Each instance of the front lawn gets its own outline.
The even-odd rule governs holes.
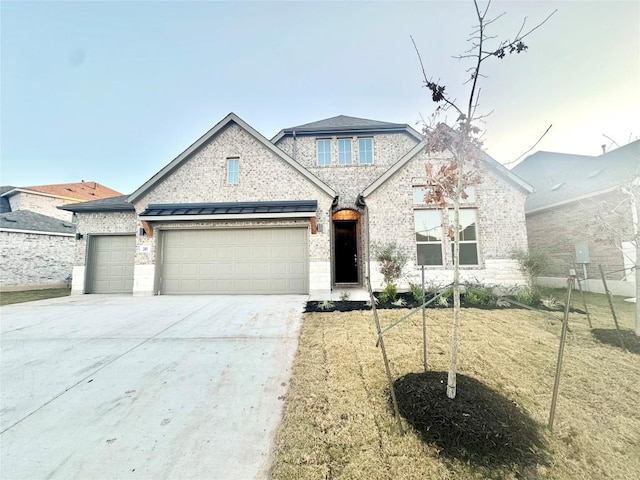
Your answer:
[[[66,296],[70,295],[71,290],[68,288],[55,288],[57,289],[52,289],[30,290],[22,291],[0,292],[0,305],[28,302],[33,301]]]
[[[601,342],[590,332],[585,315],[571,314],[553,434],[546,430],[551,400],[562,313],[552,313],[558,320],[522,309],[488,310],[465,308],[462,312],[458,373],[472,378],[510,400],[536,423],[545,444],[545,453],[537,464],[487,464],[460,460],[428,442],[403,420],[405,435],[399,432],[389,404],[389,397],[380,350],[375,347],[375,331],[371,311],[319,313],[306,313],[287,397],[283,421],[278,432],[271,475],[273,479],[473,479],[496,478],[525,479],[636,479],[640,468],[640,414],[636,405],[640,398],[640,356]],[[393,376],[398,378],[410,373],[423,371],[421,317],[420,313],[385,336]],[[432,309],[427,311],[429,343],[428,359],[430,371],[447,371],[449,356],[451,310]],[[606,303],[598,297],[590,311],[594,329],[612,329],[613,325]],[[632,329],[634,304],[625,304],[616,298],[617,312],[622,329]],[[384,326],[403,316],[408,310],[381,310],[380,316]],[[572,303],[574,307],[582,308],[578,292]]]

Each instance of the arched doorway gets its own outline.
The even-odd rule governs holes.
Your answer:
[[[358,285],[362,282],[360,276],[361,268],[360,228],[361,222],[361,216],[358,211],[347,209],[336,211],[332,216],[333,240],[332,250],[333,256],[333,279],[335,285]]]

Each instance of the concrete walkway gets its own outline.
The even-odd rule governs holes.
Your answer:
[[[147,297],[82,295],[7,306],[0,308],[1,344],[0,479],[72,478],[85,479],[266,479],[275,430],[280,420],[306,296],[169,296]]]

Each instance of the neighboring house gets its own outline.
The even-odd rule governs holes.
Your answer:
[[[640,178],[640,140],[598,156],[588,156],[546,152],[538,152],[528,157],[512,170],[533,186],[536,191],[528,197],[526,204],[527,229],[530,248],[536,248],[546,253],[550,260],[550,266],[540,279],[543,284],[554,285],[565,284],[570,269],[577,265],[577,271],[583,278],[585,271],[588,277],[587,288],[602,292],[599,265],[605,270],[608,286],[620,295],[635,295],[635,274],[632,268],[635,262],[635,245],[633,240],[638,231],[638,219],[629,197],[633,182]]]
[[[72,212],[60,210],[57,206],[121,194],[95,182],[83,182],[75,183],[21,187],[0,187],[0,290],[15,290],[62,287],[68,285],[71,277],[75,247],[75,226]]]
[[[441,284],[452,280],[451,242],[443,232],[442,212],[423,203],[424,188],[430,184],[424,169],[430,157],[425,153],[420,134],[407,125],[341,116],[282,130],[270,141],[232,112],[128,197],[94,201],[60,207],[78,215],[78,236],[72,288],[74,293],[132,292],[136,295],[230,293],[300,293],[326,294],[336,287],[363,286],[369,271],[374,289],[383,284],[374,259],[370,258],[370,245],[395,241],[410,254],[406,278],[419,282],[421,262],[427,264],[427,281]],[[523,276],[510,256],[513,249],[527,246],[523,204],[532,187],[485,155],[483,183],[477,186],[463,209],[463,278],[494,284],[523,284]]]

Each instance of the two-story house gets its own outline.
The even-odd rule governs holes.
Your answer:
[[[280,130],[270,141],[232,112],[129,196],[61,207],[78,215],[78,236],[72,289],[74,293],[131,292],[138,294],[292,293],[321,295],[341,286],[362,286],[368,274],[375,288],[380,288],[382,279],[370,250],[371,245],[395,242],[409,254],[405,281],[419,278],[421,266],[426,265],[428,281],[442,284],[452,280],[452,242],[446,234],[447,213],[424,203],[424,192],[429,184],[424,165],[439,160],[425,153],[421,135],[408,125],[341,116]],[[522,284],[524,279],[510,253],[527,245],[523,203],[532,187],[485,154],[481,182],[473,188],[461,211],[463,227],[461,254],[463,278],[493,284]]]

